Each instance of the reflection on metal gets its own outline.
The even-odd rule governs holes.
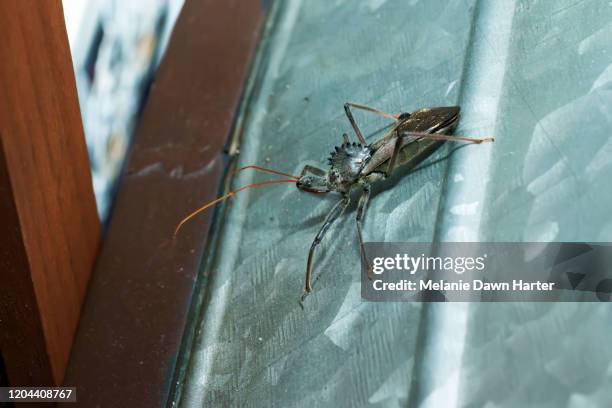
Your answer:
[[[478,239],[486,241],[612,241],[612,224],[609,210],[612,206],[612,191],[609,187],[612,174],[612,75],[612,43],[608,40],[612,34],[612,7],[608,1],[593,0],[585,1],[564,0],[555,2],[516,1],[513,8],[510,38],[507,49],[491,38],[482,44],[495,50],[495,60],[505,60],[501,90],[495,109],[499,114],[493,131],[499,137],[491,156]],[[470,304],[460,378],[460,406],[494,405],[498,407],[533,406],[612,406],[612,351],[604,345],[612,333],[612,308],[606,304],[590,303],[572,304],[510,303],[510,304]],[[495,29],[505,31],[503,13]],[[476,77],[479,62],[470,65]]]
[[[71,45],[83,120],[91,164],[93,181],[100,217],[105,220],[112,204],[116,182],[121,170],[147,90],[183,0],[157,0],[140,2],[89,0],[86,5],[65,1],[64,5]],[[73,14],[69,11],[79,8]]]
[[[373,241],[483,240],[490,241],[612,241],[611,205],[612,149],[612,8],[607,0],[486,2],[377,0],[360,2],[336,1],[284,2],[270,37],[265,66],[245,119],[240,165],[257,163],[294,174],[306,164],[321,162],[350,128],[341,111],[344,101],[359,101],[391,111],[411,111],[420,106],[461,105],[464,113],[457,134],[496,136],[495,145],[455,151],[440,152],[418,171],[392,178],[388,185],[374,190],[371,211],[375,216],[365,222],[364,233]],[[324,245],[316,267],[322,273],[304,312],[298,306],[304,262],[303,254],[334,200],[300,193],[291,186],[275,186],[266,191],[249,191],[230,203],[206,290],[205,303],[180,403],[184,406],[441,406],[552,406],[612,406],[612,353],[608,347],[612,309],[606,304],[530,303],[442,305],[437,310],[410,303],[362,303],[360,297],[358,247],[354,240],[354,208],[350,208],[333,231],[334,239]],[[389,122],[365,115],[358,120],[369,130],[379,129]],[[261,176],[241,173],[233,185],[244,185]]]
[[[496,124],[505,119],[500,109],[505,73],[507,69],[515,1],[492,2],[480,1],[474,17],[474,27],[461,87],[461,104],[464,108],[461,129],[475,135],[493,134],[500,138]],[[425,306],[425,318],[428,323],[422,335],[424,339],[420,368],[418,375],[420,380],[413,388],[413,401],[417,401],[424,407],[448,406],[452,407],[461,406],[462,394],[462,363],[469,313],[469,303],[455,304],[433,303]],[[436,240],[446,242],[481,242],[479,232],[483,223],[482,218],[491,167],[491,152],[497,146],[485,146],[477,151],[463,148],[454,155],[450,169],[453,180],[447,184],[443,210],[439,214],[439,233]]]

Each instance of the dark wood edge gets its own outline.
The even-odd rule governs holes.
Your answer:
[[[176,370],[172,387],[170,400],[175,404],[180,404],[185,378],[189,372],[189,362],[202,317],[206,313],[205,298],[213,295],[207,286],[215,260],[219,256],[217,243],[224,225],[225,214],[230,201],[224,201],[215,206],[214,215],[210,226],[200,274],[198,275],[189,313],[181,348],[177,360]],[[251,103],[257,96],[260,91],[271,45],[270,41],[271,33],[282,14],[284,4],[280,2],[273,3],[264,1],[265,19],[266,23],[261,30],[260,40],[254,53],[239,108],[236,113],[234,127],[227,141],[225,149],[228,160],[219,195],[226,194],[230,189],[233,178],[232,175],[237,167],[239,147],[242,140],[244,123],[249,120]]]
[[[264,16],[261,3],[253,1],[188,0],[184,6],[152,88],[121,185],[106,239],[93,276],[78,332],[65,383],[77,387],[78,406],[105,406],[156,407],[169,403],[177,360],[213,213],[205,213],[183,228],[175,240],[172,232],[181,219],[200,204],[216,197],[226,165],[224,147],[231,132]]]

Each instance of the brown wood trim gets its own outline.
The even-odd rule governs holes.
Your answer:
[[[0,238],[0,345],[11,385],[50,385],[62,382],[87,285],[100,239],[100,229],[97,215],[68,42],[60,1],[0,1],[0,191],[0,224],[3,228]]]
[[[225,167],[223,148],[231,131],[264,15],[259,1],[225,0],[188,0],[182,10],[150,94],[118,196],[106,239],[93,276],[65,384],[77,386],[78,404],[82,406],[108,406],[153,407],[167,404],[176,363],[213,212],[206,213],[185,227],[176,241],[172,239],[173,230],[181,218],[201,203],[216,197]]]

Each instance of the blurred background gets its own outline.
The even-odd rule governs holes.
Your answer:
[[[155,71],[164,52],[170,34],[185,0],[147,0],[143,1],[93,0],[63,0],[64,13],[76,77],[80,106],[92,170],[93,183],[99,215],[104,225],[111,211],[117,178],[120,173],[134,133],[139,116]]]

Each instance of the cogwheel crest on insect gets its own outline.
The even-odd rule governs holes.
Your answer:
[[[332,151],[328,160],[331,166],[332,170],[336,172],[342,179],[346,180],[358,175],[360,170],[369,160],[371,156],[371,152],[368,146],[356,143],[344,143],[339,147],[335,147],[335,151]]]

